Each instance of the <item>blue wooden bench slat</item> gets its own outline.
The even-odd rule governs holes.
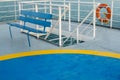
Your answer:
[[[50,27],[51,23],[51,22],[40,20],[35,19],[27,17],[20,16],[19,19],[19,20],[23,20],[22,21],[31,23],[39,25],[46,27]]]
[[[36,17],[46,19],[52,19],[52,15],[47,13],[35,12],[31,11],[21,10],[21,14],[27,16]]]
[[[30,32],[39,33],[46,33],[46,32],[32,28],[18,24],[14,23],[7,23],[8,25],[22,29],[27,30]]]

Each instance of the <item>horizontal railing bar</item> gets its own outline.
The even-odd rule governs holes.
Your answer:
[[[6,13],[11,12],[16,12],[14,11],[9,10],[7,11],[0,11],[0,13],[5,13],[8,12]]]
[[[20,16],[18,15],[10,15],[10,17],[13,16]],[[9,15],[7,16],[2,16],[2,18],[5,17],[9,17]]]
[[[84,4],[94,4],[94,2],[80,2],[78,3]],[[65,1],[65,3],[70,3],[68,2],[73,3],[79,4],[77,3],[79,2],[76,1]],[[64,4],[64,1],[51,1],[54,2],[63,2]],[[97,2],[96,1],[96,3],[97,3]]]
[[[35,3],[31,3],[27,2],[29,3],[20,2],[20,3],[27,4],[34,4],[47,6],[51,6],[62,7],[68,7],[68,5],[64,5],[52,4],[47,4]]]
[[[115,15],[119,15],[120,17],[120,14],[114,13],[112,14]]]
[[[111,21],[116,22],[120,22],[120,20],[114,20],[114,19]]]
[[[115,8],[119,8],[120,10],[120,7],[113,7]]]
[[[10,5],[4,6],[5,5],[1,6],[0,7],[16,7],[16,5]]]
[[[43,2],[50,2],[50,0],[42,0],[44,1],[40,0],[42,1],[23,1],[20,3],[32,3]]]
[[[8,2],[9,1],[10,2],[17,1],[15,0],[0,0],[0,2]]]

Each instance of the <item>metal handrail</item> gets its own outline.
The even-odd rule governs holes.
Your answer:
[[[95,10],[91,10],[89,13],[83,20],[80,24],[78,24],[76,28],[71,32],[67,38],[67,39],[64,39],[66,40],[62,43],[65,44],[67,42],[65,41],[69,41],[67,40],[72,36],[73,32],[74,34],[76,30],[77,31],[78,28],[81,27],[81,26],[86,20],[93,12]]]

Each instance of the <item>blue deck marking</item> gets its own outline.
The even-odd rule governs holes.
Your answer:
[[[120,80],[120,59],[104,57],[100,56],[87,55],[77,54],[51,54],[47,55],[44,55],[30,56],[18,58],[15,58],[7,60],[0,61],[0,80]]]

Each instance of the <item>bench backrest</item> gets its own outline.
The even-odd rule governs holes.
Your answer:
[[[52,14],[44,13],[36,12],[23,10],[21,12],[21,17],[20,15],[19,19],[25,22],[27,22],[39,25],[46,27],[50,27],[51,26],[51,22],[50,21],[46,21],[52,19]]]

